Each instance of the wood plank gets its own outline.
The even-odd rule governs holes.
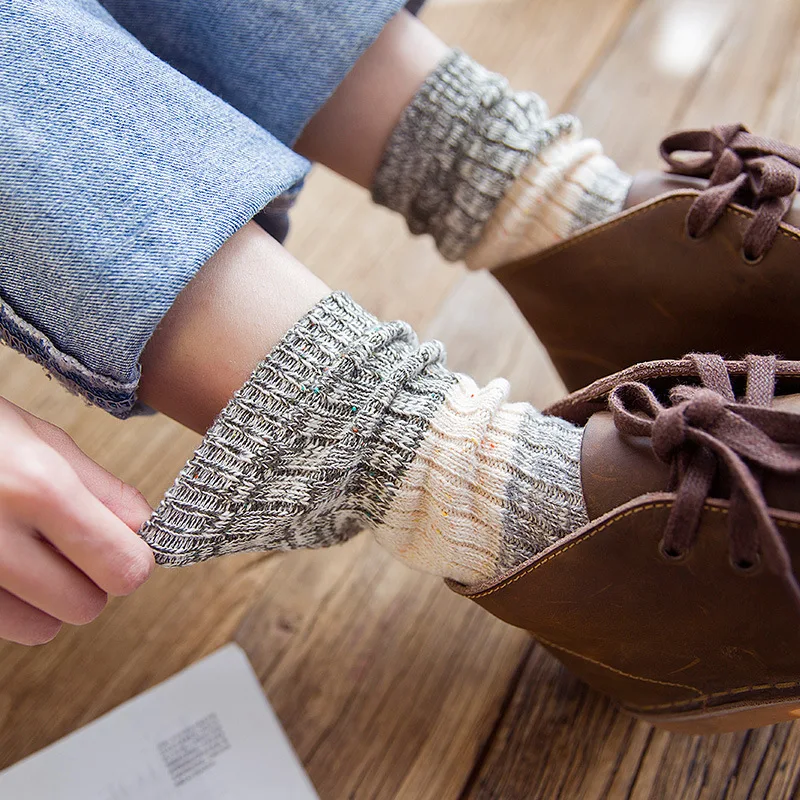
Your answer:
[[[795,779],[792,768],[787,769],[788,764],[769,757],[785,748],[788,739],[796,740],[796,726],[786,724],[747,732],[706,737],[678,735],[657,732],[653,734],[643,755],[631,794],[631,798],[656,798],[675,792],[675,796],[696,800],[712,800],[720,797],[745,799],[753,797],[788,798],[795,795],[791,785]],[[757,778],[761,778],[760,790],[756,787]]]
[[[620,777],[621,767],[637,761],[635,754],[648,742],[647,732],[627,717],[618,714],[609,701],[596,695],[570,674],[538,645],[530,655],[511,703],[496,734],[487,757],[473,783],[464,793],[464,797],[513,799],[520,798],[570,798],[625,797],[631,780]]]
[[[628,171],[659,167],[657,148],[662,137],[679,125],[688,101],[696,92],[697,83],[713,64],[718,53],[727,41],[730,31],[737,28],[747,7],[757,5],[740,0],[644,0],[630,18],[630,22],[598,68],[574,94],[571,110],[582,119],[587,134],[600,139],[609,155]],[[731,103],[732,95],[730,88],[722,95]]]
[[[572,798],[590,800],[621,798],[658,800],[669,797],[684,800],[711,800],[715,798],[790,798],[797,790],[796,746],[800,730],[797,725],[786,724],[744,733],[705,737],[668,734],[618,712],[610,701],[580,683],[538,646],[532,653],[479,776],[464,796],[472,798]]]
[[[275,709],[322,798],[363,797],[410,798],[417,800],[457,797],[496,718],[511,679],[530,642],[525,633],[506,627],[447,589],[440,580],[408,571],[365,535],[333,551],[297,554],[286,559],[235,636],[249,655]]]
[[[791,98],[797,90],[800,67],[797,56],[797,36],[800,29],[800,5],[789,0],[768,0],[760,3],[746,3],[741,7],[739,15],[728,31],[708,69],[697,82],[695,91],[677,117],[679,127],[706,127],[713,123],[741,121],[760,133],[797,140],[800,130],[795,123],[797,112]]]
[[[511,381],[511,401],[525,400],[541,408],[565,395],[564,387],[544,349],[509,296],[492,276],[484,271],[466,274],[442,305],[438,314],[425,331],[426,337],[442,340],[447,346],[448,367],[456,371],[469,373],[478,383],[483,384],[496,377],[505,377]]]
[[[571,95],[625,26],[639,0],[606,0],[602,3],[592,3],[585,0],[498,0],[488,2],[455,0],[432,0],[424,9],[423,19],[448,44],[462,48],[482,64],[505,75],[516,89],[531,89],[544,97],[554,112],[562,109]]]
[[[316,165],[292,215],[292,232],[287,243],[288,249],[333,288],[348,291],[358,302],[383,319],[404,318],[416,327],[423,326],[433,315],[437,306],[459,279],[461,267],[442,263],[430,238],[412,238],[405,229],[405,223],[396,215],[372,204],[368,193],[320,166]]]
[[[800,143],[800,81],[796,80],[800,72],[800,49],[792,46],[785,55],[779,79],[773,88],[761,113],[755,121],[758,130],[794,144]],[[794,34],[800,25],[793,25]]]

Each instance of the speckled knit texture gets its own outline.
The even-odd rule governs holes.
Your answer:
[[[563,116],[549,119],[546,103],[533,92],[512,92],[505,78],[487,70],[460,51],[453,49],[426,80],[403,113],[388,142],[373,182],[372,193],[376,202],[402,214],[414,234],[431,234],[443,256],[449,260],[458,261],[480,237],[483,227],[509,188],[522,173],[534,154],[570,129],[574,122],[573,117]]]
[[[162,565],[179,566],[234,552],[324,547],[344,541],[362,529],[370,529],[393,554],[413,567],[469,584],[487,578],[529,557],[586,522],[579,477],[580,429],[556,418],[544,417],[526,404],[507,404],[507,383],[496,380],[481,390],[471,380],[446,370],[442,346],[436,342],[420,344],[406,323],[381,323],[339,292],[324,299],[288,332],[223,410],[141,533]]]
[[[479,240],[465,255],[466,265],[471,269],[493,269],[514,260],[536,253],[569,237],[586,227],[609,218],[622,210],[633,178],[620,170],[612,160],[605,156],[601,145],[597,140],[581,138],[581,127],[577,123],[572,130],[537,154],[507,193],[485,226]]]
[[[582,143],[579,120],[568,114],[551,118],[544,100],[533,92],[512,91],[504,77],[486,70],[462,52],[453,49],[424,82],[401,117],[388,142],[372,186],[373,200],[402,214],[413,234],[431,234],[444,258],[454,261],[463,259],[481,241],[486,226],[510,192],[519,193],[518,183],[535,190],[523,192],[524,215],[531,217],[531,207],[535,204],[543,226],[561,239],[582,227],[612,214],[621,207],[620,192],[628,179],[609,158],[590,158],[602,152],[597,142]],[[492,234],[490,245],[482,246],[472,263],[496,261],[486,250],[497,247],[498,237]],[[493,232],[502,231],[507,212],[503,210]],[[538,248],[540,240],[530,237]]]

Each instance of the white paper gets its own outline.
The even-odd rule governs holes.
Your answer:
[[[230,644],[210,656],[40,752],[0,773],[0,799],[5,800],[162,800],[319,800],[289,743],[242,649]]]

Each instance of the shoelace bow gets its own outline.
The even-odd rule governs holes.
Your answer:
[[[650,438],[653,449],[659,459],[672,466],[671,488],[677,495],[665,529],[662,545],[665,552],[678,557],[688,552],[697,539],[703,508],[718,468],[724,465],[730,477],[729,543],[731,562],[745,570],[758,564],[761,559],[770,570],[783,577],[793,593],[795,602],[800,610],[800,586],[793,571],[789,553],[771,516],[760,486],[760,474],[769,471],[786,474],[800,474],[800,459],[786,450],[786,444],[800,444],[800,415],[769,407],[774,394],[776,359],[771,356],[748,356],[746,398],[737,402],[724,361],[719,355],[689,355],[703,386],[677,385],[670,392],[670,407],[663,406],[649,387],[639,382],[622,383],[611,392],[609,404],[616,427],[623,434]]]
[[[675,173],[709,179],[709,187],[701,193],[691,208],[686,221],[689,235],[696,238],[704,236],[717,222],[730,202],[735,201],[754,209],[756,213],[746,230],[742,248],[745,259],[759,261],[773,243],[780,223],[790,208],[800,183],[800,149],[776,140],[754,135],[740,124],[714,126],[709,130],[693,130],[678,132],[667,137],[661,143],[661,155]],[[678,157],[678,153],[697,153],[701,155]]]

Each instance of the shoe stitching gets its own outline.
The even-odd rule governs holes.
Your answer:
[[[564,652],[588,662],[592,663],[605,669],[625,677],[632,678],[640,681],[652,683],[664,686],[688,689],[697,693],[699,697],[691,701],[680,701],[683,702],[696,702],[703,698],[702,690],[691,685],[674,682],[662,681],[657,679],[649,678],[627,672],[611,666],[603,662],[581,654],[564,647],[552,643],[542,637],[536,636],[537,640],[548,647]]]
[[[671,507],[674,503],[670,502],[659,501],[638,506],[623,513],[613,517],[590,533],[582,537],[535,563],[523,571],[480,593],[464,595],[470,599],[475,600],[492,594],[508,586],[552,560],[560,556],[569,550],[589,540],[616,522],[629,516],[648,510]],[[776,519],[775,521],[778,526],[800,529],[800,522]],[[705,510],[712,512],[727,514],[728,509],[706,504]]]
[[[594,664],[622,676],[641,681],[672,687],[688,689],[698,693],[697,697],[686,700],[640,706],[625,706],[628,710],[637,712],[642,711],[677,709],[682,707],[691,706],[710,700],[731,697],[753,691],[761,691],[769,689],[788,689],[800,686],[800,680],[749,685],[712,693],[704,693],[698,688],[694,686],[680,683],[663,681],[642,676],[620,670],[605,663],[552,643],[542,637],[536,637],[538,641],[550,648],[564,652]]]
[[[532,565],[516,575],[478,594],[465,595],[470,599],[475,600],[492,594],[508,586],[562,554],[590,539],[604,530],[616,521],[643,511],[648,510],[669,507],[671,503],[663,502],[649,503],[629,510],[609,520],[587,535],[566,546]]]
[[[688,197],[698,196],[699,192],[689,190],[669,194],[658,200],[646,203],[640,207],[621,214],[616,219],[593,228],[570,238],[564,242],[547,249],[536,255],[534,259],[522,259],[490,271],[496,276],[503,275],[513,275],[520,270],[531,266],[541,260],[567,249],[579,241],[585,241],[605,231],[610,230],[628,220],[648,212],[662,205],[682,200]],[[800,241],[800,234],[784,228],[782,224],[777,233],[788,238]],[[752,219],[751,215],[739,209],[729,206],[726,211],[736,214],[745,219]]]
[[[762,691],[768,689],[786,689],[800,686],[800,681],[789,681],[744,686],[729,690],[706,694],[688,700],[642,706],[626,706],[630,711],[646,711],[676,709],[715,699],[720,699],[752,691]],[[630,510],[609,520],[590,534],[556,552],[499,585],[477,595],[466,595],[474,600],[494,593],[516,581],[570,549],[588,540],[618,520],[648,510],[668,507],[673,504],[669,502],[659,502],[646,504]],[[574,652],[568,649],[552,643],[542,637],[537,637],[539,641],[554,649],[558,649],[612,671],[623,676],[663,685],[689,689],[698,693],[702,691],[692,685],[660,681],[625,672],[602,662]],[[800,523],[787,520],[774,520],[779,527],[800,529]],[[727,509],[706,505],[705,510],[717,513],[728,514]]]

